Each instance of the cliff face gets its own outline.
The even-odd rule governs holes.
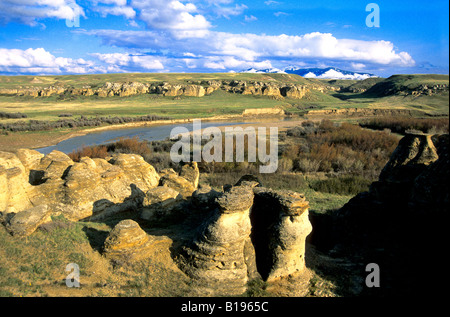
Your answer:
[[[103,85],[95,88],[90,86],[86,86],[81,88],[77,88],[62,86],[34,87],[6,88],[0,89],[0,94],[21,96],[44,97],[55,95],[96,96],[104,98],[115,96],[125,97],[134,95],[151,94],[155,94],[172,97],[182,96],[197,97],[202,97],[210,94],[217,90],[221,90],[230,93],[234,93],[246,95],[259,95],[270,96],[276,98],[281,98],[285,97],[295,99],[302,99],[309,89],[303,85],[249,81],[236,81],[207,81],[196,83],[177,84],[165,82],[160,84],[152,83],[129,82],[123,83],[115,83],[107,82]]]

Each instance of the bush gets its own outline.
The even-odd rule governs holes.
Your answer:
[[[356,176],[351,176],[349,177],[331,178],[324,180],[313,181],[309,186],[316,191],[334,194],[345,195],[356,195],[362,192],[368,191],[370,185],[372,181],[362,177]]]
[[[376,118],[368,119],[360,123],[360,126],[372,129],[379,130],[389,129],[393,132],[403,134],[408,130],[416,130],[421,131],[425,133],[434,133],[438,132],[443,133],[449,133],[449,118],[421,118],[399,117],[378,117]]]
[[[74,151],[68,154],[69,157],[75,162],[79,162],[82,157],[96,158],[100,158],[105,159],[108,155],[107,147],[105,146],[93,146],[87,147],[85,146],[80,149]]]
[[[23,113],[18,112],[16,113],[9,113],[1,111],[0,112],[0,118],[12,119],[23,118],[27,118],[27,115]]]
[[[15,132],[24,131],[45,131],[55,129],[66,128],[91,127],[100,126],[104,124],[109,124],[109,125],[133,122],[139,122],[159,120],[166,120],[171,118],[165,117],[161,117],[154,115],[149,115],[137,117],[99,117],[89,118],[83,115],[76,119],[60,119],[56,121],[30,120],[4,124],[0,124],[0,130]],[[17,113],[16,117],[19,118],[27,118],[23,113],[21,117]],[[7,114],[10,116],[15,114]],[[67,114],[63,116],[69,116]]]
[[[121,137],[118,141],[112,144],[108,145],[108,150],[109,152],[137,154],[147,158],[151,153],[151,149],[147,141],[143,140],[142,142],[136,135],[132,138],[125,138]]]
[[[303,122],[301,126],[288,130],[287,135],[291,137],[288,141],[280,150],[282,158],[293,160],[293,170],[306,173],[323,172],[336,172],[356,174],[378,175],[398,143],[399,138],[387,131],[372,131],[362,128],[358,125],[344,123],[337,125],[329,120],[324,120],[319,123],[307,121]]]

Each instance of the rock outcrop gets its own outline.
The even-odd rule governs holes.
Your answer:
[[[398,109],[384,109],[354,108],[347,108],[343,109],[338,109],[316,110],[311,110],[306,114],[307,118],[311,118],[323,116],[347,117],[351,116],[356,117],[379,116],[411,116],[414,114],[414,110]]]
[[[144,230],[142,230],[138,223],[130,219],[126,219],[119,222],[111,231],[104,242],[103,251],[103,255],[108,259],[119,265],[132,263],[152,256],[156,250],[158,245],[171,243],[170,239],[163,237],[158,237],[147,234]]]
[[[174,172],[161,177],[151,165],[144,161],[141,156],[132,154],[116,154],[106,159],[82,157],[79,162],[74,162],[64,153],[57,151],[53,151],[45,156],[34,150],[20,149],[16,154],[5,152],[0,152],[0,210],[5,214],[16,213],[41,205],[46,205],[53,215],[63,214],[67,219],[75,221],[88,218],[92,220],[103,218],[116,213],[127,210],[135,210],[144,206],[142,213],[144,219],[163,214],[167,216],[183,197],[189,197],[198,188],[199,171],[196,163],[190,163],[183,166],[179,175]],[[164,211],[156,211],[162,207]]]
[[[277,108],[254,108],[252,109],[245,109],[243,112],[243,116],[269,116],[278,115],[280,116],[285,115],[285,111],[283,109]]]
[[[193,279],[201,285],[201,293],[209,295],[222,295],[241,294],[245,292],[248,279],[246,257],[244,253],[245,246],[251,245],[250,240],[251,229],[250,216],[250,209],[253,203],[253,193],[250,187],[234,187],[216,200],[218,206],[201,226],[197,236],[191,244],[184,249],[184,264],[182,269]],[[254,260],[254,255],[246,256]]]
[[[79,162],[74,162],[62,152],[54,151],[44,156],[29,150],[19,150],[16,154],[0,152],[0,184],[3,188],[0,199],[2,221],[8,231],[15,236],[29,236],[41,225],[51,221],[51,216],[60,215],[71,221],[86,220],[101,220],[124,211],[129,211],[133,218],[120,221],[110,232],[103,245],[102,254],[114,263],[120,265],[164,254],[161,260],[173,269],[181,271],[196,283],[195,292],[199,295],[238,295],[246,292],[249,281],[260,278],[270,282],[305,274],[305,238],[311,231],[311,225],[308,219],[308,204],[303,195],[289,191],[276,191],[262,187],[258,179],[250,175],[243,176],[234,186],[225,185],[223,190],[217,191],[207,186],[199,186],[199,170],[196,162],[184,164],[178,173],[170,169],[158,173],[138,155],[126,154],[116,154],[104,159],[82,157]],[[173,233],[170,238],[164,235],[152,235],[145,232],[146,224],[173,223],[187,225],[190,231]]]
[[[323,243],[332,254],[358,258],[357,263],[377,263],[382,271],[386,295],[415,295],[425,288],[430,288],[447,271],[441,257],[446,247],[447,217],[449,209],[449,158],[448,154],[449,134],[429,135],[411,132],[403,137],[386,165],[380,174],[379,179],[371,185],[369,191],[357,195],[339,210],[329,216],[328,221],[312,219],[314,226],[321,235],[321,239],[327,238],[329,242]],[[423,269],[429,266],[433,267],[428,270]],[[312,244],[316,243],[313,235]],[[322,223],[326,228],[321,228]]]
[[[259,277],[271,281],[297,274],[303,274],[305,270],[305,241],[312,228],[308,218],[308,204],[302,195],[288,191],[275,191],[258,186],[257,182],[243,181],[237,185],[229,187],[215,199],[215,206],[199,228],[197,234],[191,243],[185,246],[181,252],[182,256],[181,268],[189,276],[198,282],[201,294],[221,296],[245,293],[248,281]],[[200,208],[198,203],[195,208]]]
[[[143,199],[141,212],[140,217],[145,220],[154,221],[162,219],[167,219],[176,214],[176,209],[181,205],[183,201],[182,197],[179,192],[170,187],[164,186],[158,186],[147,191]]]
[[[46,223],[51,222],[51,210],[45,205],[41,205],[17,213],[12,215],[11,219],[7,219],[6,229],[14,236],[18,236],[22,237],[27,236],[34,232],[40,225]]]
[[[63,86],[34,87],[4,88],[0,88],[0,94],[9,95],[40,97],[48,97],[54,95],[95,96],[103,98],[116,96],[123,97],[146,94],[156,94],[171,97],[177,97],[181,96],[192,97],[203,97],[211,94],[218,89],[226,92],[247,95],[259,95],[272,97],[278,99],[286,98],[295,99],[302,99],[309,90],[306,85],[291,84],[287,84],[280,82],[271,82],[214,80],[212,81],[204,81],[181,83],[167,83],[115,82],[116,83],[107,82],[101,86],[96,88],[89,86],[85,86],[78,88]],[[313,84],[312,89],[324,89],[321,87],[317,87]]]
[[[263,278],[271,280],[297,273],[302,273],[305,268],[305,245],[306,237],[311,233],[312,229],[308,216],[308,211],[309,205],[304,196],[298,193],[290,191],[276,191],[265,188],[255,188],[255,202],[253,206],[252,217],[253,232],[252,237],[255,246],[257,257],[257,266]]]

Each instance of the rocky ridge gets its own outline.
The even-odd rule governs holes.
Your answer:
[[[285,98],[299,99],[303,98],[310,89],[323,89],[323,87],[312,85],[310,88],[304,85],[292,84],[286,84],[275,82],[241,81],[234,80],[228,81],[213,80],[209,81],[190,82],[183,84],[177,84],[165,82],[161,83],[121,82],[106,82],[103,86],[97,87],[85,86],[81,88],[75,88],[58,85],[54,85],[46,87],[32,87],[0,88],[0,94],[9,95],[39,97],[46,97],[54,95],[92,96],[96,96],[104,98],[115,96],[123,97],[146,94],[155,94],[164,96],[175,97],[183,96],[192,97],[203,97],[212,93],[217,90],[221,90],[230,93],[246,95],[255,95],[268,96],[279,99]]]

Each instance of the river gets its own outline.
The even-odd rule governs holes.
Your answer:
[[[184,124],[176,124],[130,128],[122,128],[111,130],[107,130],[99,132],[95,132],[84,135],[71,138],[63,141],[55,145],[36,149],[38,151],[43,154],[47,154],[54,150],[58,150],[67,154],[84,146],[89,146],[106,144],[111,143],[121,138],[132,138],[136,136],[141,140],[155,141],[162,140],[169,138],[172,129],[176,127],[184,127],[193,132],[193,123],[186,123]],[[249,122],[233,122],[229,121],[225,122],[201,122],[201,128],[227,126],[243,124],[249,124]]]

